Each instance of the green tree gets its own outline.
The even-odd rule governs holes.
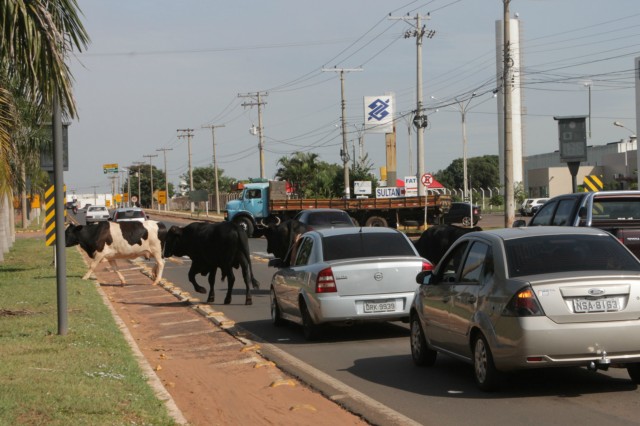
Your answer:
[[[469,158],[467,161],[467,168],[469,184],[470,188],[491,188],[499,186],[499,157],[495,155],[485,155],[485,156]],[[435,178],[446,187],[458,189],[463,187],[464,178],[463,163],[462,158],[454,159],[448,167],[435,173]]]
[[[318,154],[310,153],[294,152],[288,157],[281,157],[278,161],[279,168],[276,172],[276,177],[287,181],[292,185],[294,193],[299,197],[304,198],[312,197],[314,194],[314,184],[320,165],[318,161]]]
[[[81,52],[89,42],[89,38],[79,18],[79,8],[75,0],[0,0],[0,181],[0,194],[10,194],[16,179],[16,173],[21,167],[12,167],[12,163],[17,163],[16,158],[25,154],[18,147],[14,137],[19,126],[18,104],[20,99],[40,107],[50,108],[55,96],[59,99],[63,114],[75,118],[77,110],[72,92],[72,76],[65,62],[65,53],[76,49]]]
[[[193,182],[194,190],[207,190],[209,194],[215,194],[215,175],[213,166],[209,166],[207,167],[197,167],[192,170]],[[236,180],[236,179],[224,175],[224,169],[218,168],[218,187],[220,192],[227,192]],[[186,182],[189,182],[189,174],[185,173],[179,177]]]
[[[147,165],[141,164],[143,165],[128,165],[129,173],[128,179],[123,184],[123,190],[126,191],[129,186],[128,180],[130,180],[131,193],[130,196],[138,196],[139,202],[142,207],[151,207],[151,182],[150,167]],[[153,191],[165,189],[165,176],[164,171],[159,169],[154,166],[151,166],[151,171],[153,175]],[[169,192],[168,196],[171,197],[174,192],[173,184],[169,182]],[[140,193],[138,193],[138,187],[140,187]]]

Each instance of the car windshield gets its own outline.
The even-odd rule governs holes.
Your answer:
[[[619,243],[611,237],[606,235],[559,235],[557,236],[540,236],[520,238],[505,241],[505,246],[509,275],[511,277],[549,273],[592,270],[601,271],[616,271],[621,270],[640,271],[640,262]]]
[[[357,233],[332,236],[323,238],[323,247],[324,259],[328,261],[353,258],[366,257],[407,256],[415,256],[415,252],[402,234],[390,233],[362,233]]]

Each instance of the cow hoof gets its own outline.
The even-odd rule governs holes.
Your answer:
[[[197,293],[205,294],[206,293],[206,289],[203,287],[196,287],[195,289]]]
[[[245,301],[245,305],[252,305],[252,300],[248,299]]]
[[[224,303],[226,305],[230,304],[231,302],[231,298],[225,298]]]

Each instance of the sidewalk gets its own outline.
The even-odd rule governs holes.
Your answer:
[[[146,374],[153,376],[150,381],[178,423],[197,425],[275,424],[282,425],[366,425],[367,423],[283,372],[272,363],[260,357],[260,346],[224,329],[234,330],[233,323],[207,305],[189,302],[189,293],[184,293],[168,283],[154,287],[144,266],[118,260],[118,266],[128,282],[123,287],[106,262],[101,263],[96,272],[100,292],[104,293],[105,302],[111,305],[116,320],[136,353],[139,347],[141,364]]]

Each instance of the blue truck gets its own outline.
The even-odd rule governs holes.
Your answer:
[[[319,208],[334,208],[346,211],[356,223],[362,226],[370,226],[395,227],[399,225],[408,226],[419,226],[424,224],[425,197],[369,198],[346,199],[340,198],[321,199],[317,198],[305,199],[291,199],[286,192],[286,182],[282,181],[263,182],[242,184],[240,199],[229,201],[226,206],[225,220],[231,221],[241,226],[249,236],[260,236],[262,230],[267,224],[292,218],[299,212],[306,209]],[[433,224],[442,222],[442,215],[447,212],[451,204],[451,196],[441,194],[430,194],[427,198],[427,224]]]

